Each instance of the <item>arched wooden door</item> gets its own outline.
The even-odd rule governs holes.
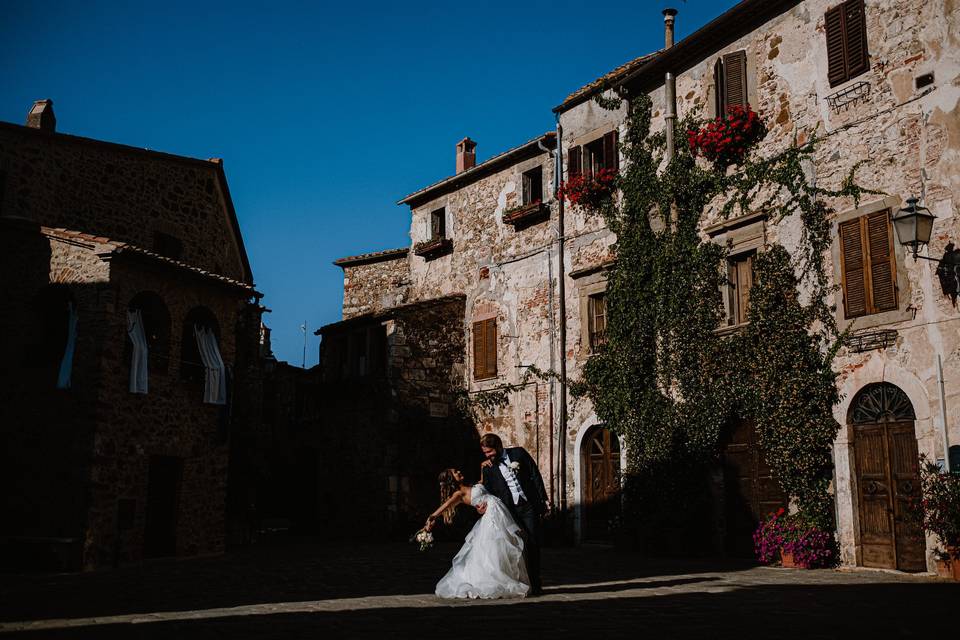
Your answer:
[[[898,386],[885,382],[866,385],[851,402],[849,421],[853,426],[860,540],[863,566],[895,569],[906,571],[926,571],[924,539],[910,512],[910,502],[920,496],[918,449],[914,426],[915,414],[910,400]]]
[[[621,478],[620,445],[617,436],[604,427],[593,427],[584,439],[582,447],[582,462],[584,470],[584,488],[583,492],[584,520],[582,531],[583,540],[607,540],[610,536],[610,520],[621,515]]]
[[[751,420],[736,418],[727,425],[723,450],[723,517],[724,549],[728,555],[739,557],[754,557],[753,536],[758,525],[768,514],[786,506],[787,498],[766,462],[757,438],[755,423]]]

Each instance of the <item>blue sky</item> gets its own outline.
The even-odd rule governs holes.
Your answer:
[[[309,327],[307,366],[317,362],[317,327],[340,319],[342,272],[330,262],[338,257],[408,245],[408,209],[393,204],[402,196],[454,172],[454,144],[466,134],[478,142],[478,162],[555,126],[551,109],[570,92],[628,60],[663,46],[662,8],[678,7],[677,38],[682,38],[734,4],[734,0],[546,2],[368,2],[341,3],[97,2],[2,2],[0,14],[0,120],[21,123],[34,99],[54,99],[59,131],[200,158],[222,157],[258,288],[264,292],[277,357],[300,365],[304,340],[298,326],[306,320]]]

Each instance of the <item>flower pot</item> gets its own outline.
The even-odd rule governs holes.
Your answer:
[[[781,566],[785,568],[803,568],[795,562],[793,554],[786,552],[781,549]]]

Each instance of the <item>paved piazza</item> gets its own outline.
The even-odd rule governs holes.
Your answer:
[[[729,562],[649,558],[604,547],[554,548],[543,551],[545,595],[524,600],[452,602],[437,600],[432,594],[433,585],[446,569],[457,547],[446,543],[422,555],[410,545],[324,546],[300,541],[291,545],[250,548],[219,557],[157,562],[93,574],[0,576],[0,638],[308,638],[446,638],[475,637],[498,638],[626,637],[639,638],[687,637],[804,638],[911,638],[960,637],[960,585],[928,576],[876,571],[792,570]]]

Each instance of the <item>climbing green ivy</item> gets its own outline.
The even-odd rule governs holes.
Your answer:
[[[707,165],[690,154],[686,132],[703,124],[690,115],[675,126],[676,156],[664,165],[665,134],[651,134],[651,100],[645,93],[627,100],[626,126],[620,147],[626,161],[616,183],[621,195],[595,209],[616,235],[616,262],[610,269],[607,288],[607,346],[588,360],[582,378],[571,385],[575,396],[590,398],[600,420],[625,438],[628,448],[628,478],[642,478],[649,495],[661,494],[694,468],[709,469],[720,453],[727,428],[735,419],[754,420],[761,449],[783,489],[808,517],[825,524],[832,512],[827,488],[831,469],[830,448],[838,428],[831,411],[838,398],[831,362],[842,337],[838,334],[824,260],[830,245],[830,212],[823,200],[845,196],[856,203],[866,190],[856,185],[854,169],[836,189],[817,186],[808,175],[818,140],[793,145],[766,158],[753,149],[731,170]],[[722,336],[717,330],[722,323],[725,247],[702,238],[701,229],[707,215],[726,218],[764,210],[772,224],[794,215],[802,222],[801,239],[792,253],[779,244],[768,245],[754,260],[754,279],[747,325],[741,332]],[[617,108],[619,98],[597,101],[604,108]],[[639,501],[653,509],[664,501]]]

